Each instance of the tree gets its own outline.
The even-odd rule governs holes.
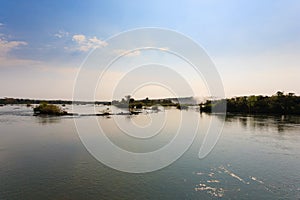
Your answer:
[[[276,93],[278,97],[281,97],[285,94],[284,93],[280,91],[276,91],[278,92]]]

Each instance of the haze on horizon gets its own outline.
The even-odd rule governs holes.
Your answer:
[[[5,97],[33,98],[38,99],[72,99],[73,85],[79,68],[85,58],[93,48],[108,45],[106,41],[110,37],[121,32],[136,28],[147,27],[165,28],[177,31],[191,38],[204,48],[216,65],[223,82],[226,97],[255,94],[274,95],[278,90],[300,94],[300,58],[300,2],[291,0],[285,1],[240,1],[236,0],[228,1],[184,1],[180,2],[166,1],[151,1],[147,2],[133,1],[72,1],[68,0],[58,1],[27,1],[3,0],[0,9],[0,98]],[[122,67],[131,65],[131,59],[138,59],[142,62],[148,59],[167,60],[180,72],[191,86],[194,93],[190,93],[182,89],[179,96],[209,96],[203,80],[197,78],[192,71],[187,70],[187,65],[166,54],[158,55],[152,52],[135,51],[124,60],[116,65],[115,70],[111,71],[107,76],[105,88],[98,92],[96,98],[100,100],[111,100],[112,81],[123,76]],[[147,97],[151,98],[172,97],[172,92],[156,85],[142,87],[133,94],[134,98],[141,99]],[[136,74],[136,79],[145,76],[156,76],[155,73],[145,74]],[[117,99],[121,98],[122,94],[118,94]]]

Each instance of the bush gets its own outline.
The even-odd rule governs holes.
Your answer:
[[[136,103],[135,107],[138,109],[142,109],[143,107],[143,103],[139,102],[137,103]]]
[[[67,114],[67,112],[61,109],[59,106],[51,104],[43,103],[41,103],[41,104],[33,109],[35,114],[39,114],[54,115],[62,115]]]

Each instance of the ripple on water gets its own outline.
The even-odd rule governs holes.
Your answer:
[[[197,185],[196,186],[195,191],[205,191],[212,196],[217,197],[223,197],[224,193],[225,190],[223,188],[219,188],[206,185],[206,184],[201,183]]]
[[[263,180],[254,176],[248,176],[245,178],[240,177],[240,176],[233,172],[233,170],[229,169],[230,165],[226,165],[229,167],[225,167],[222,165],[217,168],[213,168],[208,172],[195,172],[196,175],[201,176],[203,180],[200,180],[200,183],[196,185],[194,189],[195,189],[196,192],[205,192],[213,197],[223,197],[226,193],[227,192],[238,192],[242,190],[239,188],[225,188],[229,186],[224,184],[224,175],[228,175],[229,177],[233,178],[246,185],[250,185],[257,184],[261,185],[266,191],[274,193],[274,186],[266,184]],[[225,180],[227,180],[226,176]]]

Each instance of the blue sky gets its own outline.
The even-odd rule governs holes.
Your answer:
[[[55,98],[68,99],[72,98],[72,89],[76,73],[81,63],[92,48],[105,45],[105,40],[111,36],[130,29],[145,27],[159,27],[175,30],[191,38],[202,46],[214,61],[223,81],[226,96],[230,96],[254,94],[273,94],[278,90],[300,94],[300,63],[299,59],[300,53],[300,2],[296,0],[292,1],[245,1],[241,0],[231,1],[214,0],[210,1],[87,1],[36,1],[32,0],[26,1],[2,0],[0,10],[0,97],[8,96],[17,97],[44,98]],[[201,96],[206,94],[196,94]]]

